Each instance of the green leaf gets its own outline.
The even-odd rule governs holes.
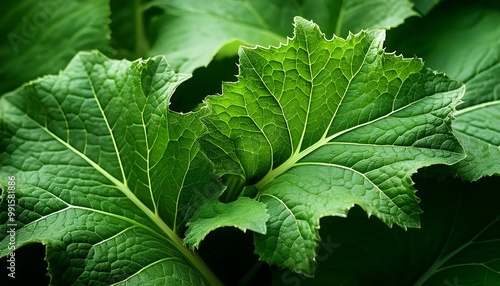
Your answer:
[[[412,0],[415,6],[415,10],[419,12],[420,14],[425,15],[429,13],[436,5],[440,3],[441,0]]]
[[[362,0],[334,1],[332,0],[330,5],[341,5],[339,15],[329,21],[336,20],[335,35],[344,37],[351,33],[356,33],[364,29],[390,29],[398,26],[404,22],[407,18],[418,15],[412,8],[413,6],[412,1],[386,0],[372,0],[368,1]],[[327,21],[325,22],[317,22],[322,27],[332,25]],[[322,28],[325,33],[330,32]]]
[[[117,52],[117,57],[123,56],[129,59],[136,59],[146,55],[148,46],[148,42],[145,36],[144,27],[145,23],[144,14],[146,14],[140,0],[110,0],[110,6],[111,12],[110,19],[111,39],[113,46]]]
[[[403,227],[418,227],[420,210],[410,176],[419,168],[434,164],[452,164],[464,158],[463,150],[451,131],[451,114],[464,92],[464,85],[426,68],[419,59],[408,59],[385,53],[383,49],[384,31],[378,30],[351,35],[345,40],[337,37],[328,41],[315,24],[297,16],[294,37],[281,47],[240,49],[240,73],[238,82],[224,84],[222,96],[212,96],[207,99],[208,107],[212,112],[203,119],[209,131],[202,137],[202,148],[215,164],[217,174],[234,174],[243,177],[247,184],[257,189],[256,200],[266,204],[270,217],[265,235],[255,234],[256,252],[266,261],[308,275],[313,275],[315,251],[318,244],[319,218],[326,216],[345,216],[352,206],[359,205],[370,215],[374,214],[390,226],[395,223]]]
[[[458,179],[436,180],[417,175],[416,180],[422,202],[421,206],[423,210],[421,229],[411,229],[407,231],[398,228],[390,229],[375,219],[369,219],[358,209],[351,210],[347,219],[331,218],[322,220],[320,234],[324,239],[318,249],[318,269],[314,278],[308,278],[285,270],[273,272],[273,285],[352,285],[386,285],[390,286],[407,285],[496,285],[500,278],[500,214],[498,210],[498,203],[500,196],[498,189],[500,178],[496,177],[483,179],[473,183],[464,183]]]
[[[369,28],[390,28],[401,24],[406,18],[416,14],[412,9],[411,1],[391,0],[349,0],[345,1],[329,0],[310,0],[300,1],[278,0],[216,0],[210,1],[188,0],[160,0],[153,3],[165,10],[165,15],[158,20],[156,26],[159,31],[150,51],[150,55],[164,54],[175,69],[184,72],[191,72],[201,66],[206,66],[219,51],[221,56],[227,56],[236,55],[239,45],[276,45],[285,40],[285,36],[292,32],[289,24],[296,15],[312,19],[322,26],[326,33],[330,35],[334,33],[340,36],[347,36],[349,31],[354,32]]]
[[[186,233],[185,242],[194,247],[198,247],[203,238],[210,232],[218,228],[229,226],[234,226],[245,232],[247,229],[262,234],[266,234],[266,222],[270,216],[266,212],[265,205],[249,198],[241,198],[236,201],[225,204],[214,200],[206,203],[199,211],[195,213],[188,225],[190,227]]]
[[[40,242],[47,246],[47,258],[52,285],[111,283],[158,285],[200,285],[220,283],[197,255],[186,248],[181,239],[185,223],[202,202],[219,194],[221,187],[213,177],[211,164],[200,151],[197,138],[203,130],[198,113],[178,114],[168,110],[169,100],[174,90],[188,76],[174,73],[162,57],[132,62],[109,60],[99,53],[79,53],[62,73],[56,76],[48,76],[30,83],[0,99],[1,140],[0,145],[0,185],[4,191],[2,197],[0,257],[8,254],[9,237],[5,236],[8,227],[8,178],[14,175],[16,184],[15,220],[9,222],[16,225],[16,248],[35,242]]]
[[[447,169],[449,174],[473,181],[482,177],[500,174],[500,115],[500,79],[498,75],[500,71],[500,30],[498,26],[500,19],[500,5],[496,4],[495,9],[483,4],[466,3],[460,5],[456,5],[451,9],[445,7],[432,13],[422,22],[418,21],[404,27],[392,36],[393,46],[399,51],[409,54],[416,54],[423,57],[429,66],[443,71],[466,84],[467,90],[462,103],[458,107],[457,120],[453,122],[453,128],[460,142],[468,155],[466,159]],[[414,38],[408,38],[407,34],[414,34]],[[449,25],[440,25],[443,21]]]
[[[460,142],[466,149],[467,155],[466,159],[450,167],[450,173],[465,179],[473,181],[485,176],[500,175],[500,168],[499,164],[500,156],[500,99],[499,95],[495,95],[498,99],[493,101],[489,101],[473,106],[459,110],[457,114],[458,118],[453,125],[454,130]],[[493,72],[497,74],[500,72],[500,65],[498,65]]]
[[[25,82],[47,74],[56,73],[65,67],[78,51],[82,50],[99,49],[105,52],[111,52],[109,44],[110,32],[108,27],[109,7],[109,1],[102,1],[98,0],[86,1],[69,0],[19,1],[6,0],[2,2],[2,8],[0,12],[0,35],[3,39],[0,43],[0,60],[2,64],[0,68],[0,94],[15,88]]]

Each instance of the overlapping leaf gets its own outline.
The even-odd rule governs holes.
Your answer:
[[[467,90],[462,103],[458,107],[457,119],[453,124],[454,131],[467,153],[466,159],[447,169],[450,175],[469,180],[476,180],[482,177],[500,174],[500,109],[500,35],[498,24],[500,20],[500,7],[498,3],[488,5],[475,2],[471,3],[467,2],[459,5],[454,5],[452,9],[445,7],[428,15],[425,21],[417,21],[403,27],[393,35],[393,46],[399,51],[409,54],[416,54],[424,58],[429,66],[443,71],[466,84]],[[415,35],[408,39],[407,34]],[[445,26],[440,23],[450,23]]]
[[[346,40],[337,37],[327,41],[316,25],[297,16],[294,37],[287,44],[277,47],[240,50],[240,75],[237,83],[224,85],[222,96],[212,96],[206,101],[212,113],[203,120],[209,131],[202,138],[202,148],[214,162],[218,174],[230,174],[243,177],[248,185],[256,190],[255,199],[266,204],[270,218],[267,223],[267,234],[255,234],[256,252],[266,261],[309,275],[313,275],[315,252],[318,241],[319,218],[326,216],[344,216],[353,205],[358,204],[370,215],[374,214],[389,225],[397,224],[404,227],[419,227],[418,215],[420,211],[410,177],[418,168],[434,164],[452,164],[464,158],[462,149],[451,131],[451,115],[464,92],[463,85],[426,68],[419,59],[408,59],[385,53],[382,47],[385,33],[379,30],[350,35]]]
[[[498,207],[500,177],[486,178],[473,183],[464,183],[460,178],[440,180],[419,176],[416,180],[423,211],[421,218],[422,228],[405,231],[395,228],[389,229],[377,220],[367,218],[359,209],[351,210],[347,219],[331,218],[323,220],[320,232],[323,239],[318,249],[318,268],[314,279],[292,273],[288,270],[274,271],[273,285],[303,285],[307,286],[324,285],[389,285],[393,286],[404,285],[426,286],[437,285],[495,285],[500,279],[500,213]],[[368,264],[371,267],[360,267]]]
[[[217,280],[196,254],[189,251],[180,239],[186,222],[200,203],[218,194],[220,186],[213,178],[211,165],[199,149],[197,138],[203,129],[197,112],[183,115],[168,111],[169,100],[175,88],[187,76],[175,74],[161,57],[132,62],[109,60],[97,53],[79,53],[62,73],[32,82],[3,97],[0,102],[1,135],[0,148],[0,181],[2,189],[7,190],[7,178],[14,175],[17,185],[15,218],[16,248],[34,242],[46,244],[49,269],[53,285],[91,285],[97,283],[112,283],[156,285],[203,285],[207,283],[218,284]],[[6,235],[8,214],[6,190],[2,196],[0,256],[7,256],[9,239]]]
[[[322,27],[326,34],[334,34],[347,36],[348,32],[357,32],[362,29],[375,28],[390,28],[401,24],[406,18],[416,14],[412,9],[411,1],[391,0],[349,0],[345,1],[329,0],[311,0],[299,1],[277,0],[215,0],[209,1],[187,0],[158,0],[153,3],[163,8],[166,14],[156,23],[160,32],[149,54],[164,54],[175,69],[184,72],[192,72],[195,68],[207,65],[218,52],[221,56],[236,55],[239,44],[256,45],[276,45],[284,40],[292,32],[290,24],[294,16],[301,16],[315,20]]]
[[[109,18],[109,1],[94,0],[90,1],[61,0],[27,1],[15,1],[7,0],[2,2],[2,7],[0,11],[0,35],[3,39],[0,43],[0,60],[2,64],[0,68],[0,93],[16,88],[25,82],[47,74],[56,73],[65,67],[78,51],[82,50],[99,49],[103,51],[110,51],[109,41],[110,33],[108,26]]]
[[[440,0],[412,0],[415,6],[414,9],[420,13],[420,14],[424,15],[428,13],[438,4],[439,4]]]

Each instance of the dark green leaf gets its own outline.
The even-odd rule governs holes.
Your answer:
[[[344,1],[330,0],[310,0],[300,1],[278,0],[214,0],[210,1],[188,0],[161,0],[153,2],[165,10],[165,15],[157,23],[159,34],[150,51],[150,55],[164,54],[175,69],[184,72],[191,72],[198,67],[207,65],[217,53],[221,56],[231,56],[236,54],[240,45],[276,45],[285,41],[285,37],[292,32],[290,24],[294,16],[301,16],[315,20],[322,27],[326,34],[330,35],[334,33],[339,36],[347,36],[349,32],[357,32],[362,29],[387,28],[395,27],[403,22],[406,18],[416,14],[412,9],[412,4],[405,0],[348,0]]]
[[[470,180],[476,180],[482,177],[500,174],[500,117],[500,41],[500,5],[473,3],[467,2],[451,7],[445,6],[431,13],[420,21],[412,22],[391,34],[391,46],[408,55],[416,54],[424,58],[429,66],[440,70],[464,82],[467,90],[462,103],[458,107],[457,119],[453,124],[453,129],[468,155],[466,159],[447,169],[448,174]]]
[[[23,1],[3,0],[0,12],[0,36],[2,40],[0,44],[0,93],[16,88],[25,82],[47,74],[53,74],[64,68],[79,50],[99,49],[105,52],[111,52],[109,44],[110,32],[108,27],[109,19],[109,1],[93,0],[87,1],[67,0],[45,0],[41,1],[29,0]]]

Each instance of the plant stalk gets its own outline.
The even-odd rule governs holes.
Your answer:
[[[146,56],[149,49],[149,43],[145,31],[143,13],[144,15],[144,8],[140,0],[134,0],[134,8],[135,14],[134,12],[135,30],[135,52],[138,57],[142,57]]]
[[[226,189],[220,197],[219,200],[224,203],[228,203],[234,201],[238,198],[242,191],[245,185],[245,180],[239,176],[234,175],[230,175],[227,182],[227,187]]]

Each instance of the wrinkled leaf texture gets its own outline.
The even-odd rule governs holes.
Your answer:
[[[207,103],[211,113],[202,119],[209,130],[201,139],[203,149],[213,162],[219,175],[229,174],[242,177],[248,186],[257,190],[256,200],[266,204],[269,215],[266,234],[254,234],[256,251],[263,260],[311,276],[314,272],[315,251],[319,240],[318,231],[320,218],[326,216],[344,216],[356,203],[370,215],[375,215],[391,227],[395,223],[403,227],[418,227],[420,210],[410,176],[419,168],[434,164],[452,164],[464,158],[463,150],[451,131],[451,115],[464,92],[464,85],[425,67],[420,59],[406,59],[385,52],[382,47],[385,34],[382,30],[362,32],[344,39],[336,37],[328,41],[317,25],[296,16],[294,37],[280,47],[240,49],[240,72],[237,83],[224,84],[222,95],[208,97]],[[197,224],[196,213],[190,224]]]
[[[239,45],[276,45],[285,40],[285,35],[289,35],[293,31],[290,24],[294,16],[301,16],[313,20],[321,26],[326,34],[330,35],[334,33],[340,36],[347,36],[349,32],[358,32],[362,29],[388,29],[399,25],[407,18],[417,14],[412,9],[412,2],[405,0],[348,0],[344,1],[330,0],[308,0],[300,1],[278,0],[213,0],[209,1],[189,0],[159,0],[152,2],[165,11],[165,15],[159,19],[155,25],[159,31],[158,36],[154,41],[149,54],[153,55],[164,54],[174,69],[183,72],[193,72],[197,67],[206,66],[217,55],[222,57],[236,55]]]
[[[0,182],[2,189],[7,190],[7,176],[16,176],[16,248],[38,241],[47,247],[48,272],[53,285],[134,284],[153,285],[202,285],[219,283],[198,256],[186,248],[181,240],[185,224],[198,205],[219,192],[220,184],[213,178],[211,165],[199,149],[197,138],[203,130],[198,113],[178,114],[168,110],[169,99],[175,89],[187,76],[173,72],[162,57],[131,62],[110,60],[96,52],[78,54],[63,72],[56,76],[48,76],[29,83],[2,98],[0,102],[1,137],[0,146]],[[7,194],[4,190],[2,197],[0,256],[7,256],[9,239],[6,235],[8,227]]]
[[[500,280],[500,215],[498,208],[500,177],[485,178],[473,183],[463,182],[460,178],[439,180],[435,178],[429,178],[419,174],[415,179],[423,211],[421,217],[422,229],[410,229],[406,231],[396,228],[390,229],[374,218],[368,219],[359,208],[351,210],[347,219],[327,218],[322,221],[320,233],[323,239],[318,249],[318,268],[313,279],[292,273],[288,270],[273,271],[273,285],[302,285],[306,286],[325,285],[349,285],[354,286],[377,285],[397,286],[402,285],[427,286],[438,285],[448,285],[495,286]]]
[[[452,77],[464,82],[467,87],[467,91],[463,98],[463,103],[457,107],[456,119],[453,123],[454,132],[467,153],[467,158],[446,169],[448,175],[457,176],[463,179],[474,181],[484,177],[500,174],[500,100],[500,29],[498,24],[500,20],[500,4],[495,1],[480,1],[472,2],[468,1],[451,6],[440,6],[423,19],[410,22],[394,32],[391,45],[404,54],[415,54],[425,59],[427,65],[432,68],[440,70]]]

